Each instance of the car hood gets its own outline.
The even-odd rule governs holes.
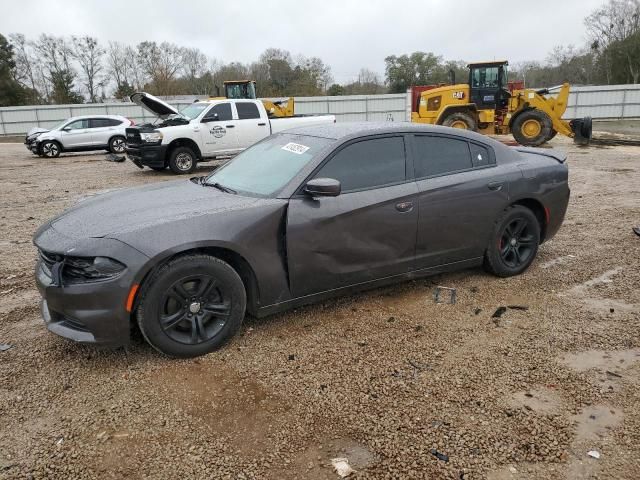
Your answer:
[[[180,115],[179,111],[172,106],[158,98],[145,92],[136,92],[129,97],[131,101],[151,113],[162,119],[165,119],[172,115]]]
[[[33,135],[42,133],[50,131],[47,129],[38,127],[34,127],[27,132],[27,137],[29,137]]]
[[[117,238],[118,235],[177,220],[216,213],[229,212],[250,207],[261,199],[226,193],[211,187],[206,187],[189,180],[179,180],[135,188],[115,191],[95,196],[87,200],[82,201],[52,221],[50,226],[60,233],[70,238]]]

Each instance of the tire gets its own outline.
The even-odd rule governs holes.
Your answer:
[[[139,305],[136,311],[138,325],[145,339],[153,348],[170,357],[189,358],[206,354],[219,348],[238,332],[245,315],[246,303],[246,292],[242,281],[236,271],[227,263],[217,258],[202,253],[180,257],[171,261],[157,270],[145,284],[141,292]]]
[[[551,138],[552,130],[552,120],[547,114],[540,110],[532,109],[519,114],[512,123],[511,129],[513,137],[520,145],[527,146],[538,146],[546,142]]]
[[[59,143],[55,141],[44,141],[40,146],[41,156],[47,158],[55,158],[59,157],[62,149]]]
[[[151,169],[157,171],[164,171],[166,169],[166,165],[164,166],[159,167],[157,166],[150,166]]]
[[[187,174],[193,172],[197,164],[197,159],[193,150],[188,147],[178,147],[171,151],[169,162],[169,166],[172,172],[178,174]]]
[[[113,136],[109,141],[109,151],[114,154],[124,154],[126,147],[125,138],[121,136]]]
[[[444,120],[442,124],[445,126],[455,128],[459,128],[473,131],[477,131],[477,123],[475,118],[471,114],[464,112],[455,112],[448,115]]]
[[[537,216],[529,209],[520,205],[513,205],[506,209],[497,220],[484,257],[484,266],[487,271],[499,277],[508,277],[520,274],[526,270],[534,260],[538,250],[540,239],[540,226]]]
[[[549,141],[554,138],[557,134],[557,132],[556,130],[552,128],[549,137],[548,136],[547,141]]]

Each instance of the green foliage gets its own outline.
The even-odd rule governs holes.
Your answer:
[[[52,90],[51,97],[52,102],[56,104],[73,104],[84,103],[84,98],[74,90],[74,77],[73,73],[67,70],[60,70],[62,71],[52,72],[51,77]]]
[[[16,65],[14,58],[13,48],[4,36],[0,34],[0,106],[23,105],[29,98],[30,92],[21,86],[15,79],[13,75]]]

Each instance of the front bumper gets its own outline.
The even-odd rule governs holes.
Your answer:
[[[99,239],[85,239],[72,248],[74,256],[92,256],[101,255],[114,258],[126,265],[126,269],[115,278],[91,282],[75,283],[63,282],[62,287],[55,284],[42,266],[42,260],[37,261],[35,273],[36,285],[43,299],[41,307],[43,317],[48,330],[56,334],[78,342],[103,345],[115,347],[128,344],[130,339],[130,321],[131,315],[126,308],[128,294],[135,281],[135,275],[149,258],[124,243],[111,239],[101,238]],[[35,242],[39,249],[63,255],[69,250],[69,238],[58,233],[50,227],[43,232],[36,234]]]
[[[127,144],[126,149],[127,156],[134,164],[140,168],[147,166],[160,168],[166,165],[165,160],[167,145],[146,145],[142,144],[138,145]]]
[[[38,146],[36,141],[32,141],[30,142],[25,142],[25,147],[30,151],[35,154],[39,153],[38,152]]]

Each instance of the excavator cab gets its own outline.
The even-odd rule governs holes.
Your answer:
[[[250,99],[254,100],[257,98],[256,93],[256,82],[251,80],[242,80],[238,81],[225,81],[224,84],[225,93],[225,97],[229,99]]]
[[[498,110],[506,107],[507,101],[510,95],[507,86],[507,73],[508,61],[496,61],[492,62],[483,62],[468,64],[469,72],[470,101],[475,104],[479,111],[487,109]]]

